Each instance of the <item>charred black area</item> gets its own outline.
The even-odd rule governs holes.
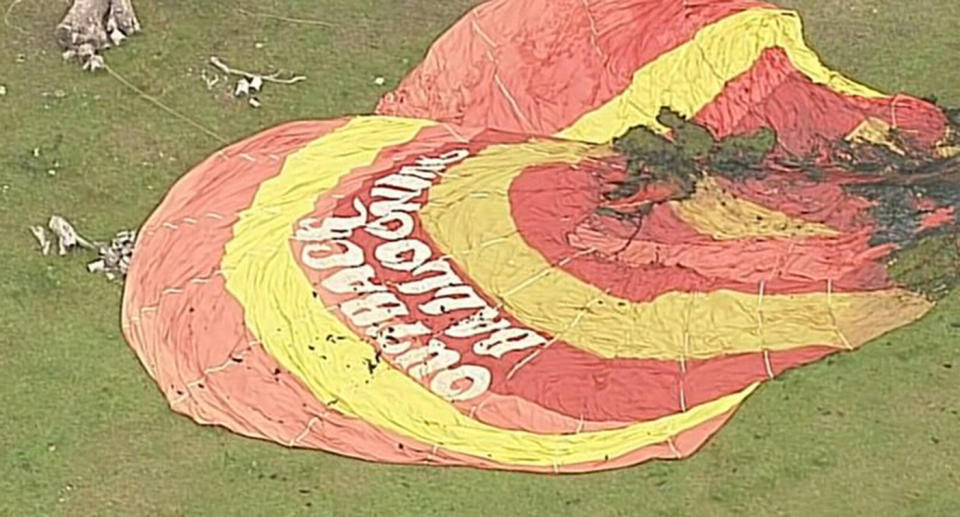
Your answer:
[[[697,182],[708,172],[712,175],[736,179],[765,177],[765,172],[761,165],[776,144],[776,134],[770,130],[762,130],[753,134],[734,136],[717,141],[708,129],[688,120],[668,109],[662,109],[657,120],[670,131],[666,137],[642,126],[635,127],[613,142],[613,148],[627,159],[626,178],[613,184],[604,194],[605,201],[616,201],[626,199],[636,195],[649,185],[658,184],[668,186],[671,193],[668,199],[686,199],[694,193]],[[607,207],[598,208],[598,213],[619,218],[635,218],[650,210],[648,206],[626,212]]]
[[[697,180],[707,171],[714,175],[737,179],[763,177],[765,173],[761,165],[776,144],[776,135],[772,130],[766,129],[747,135],[736,135],[717,141],[708,129],[684,118],[680,115],[667,109],[662,109],[657,120],[669,130],[669,137],[664,137],[643,126],[633,127],[624,135],[614,141],[614,149],[627,157],[628,179],[635,179],[632,184],[628,181],[625,185],[640,186],[644,181],[673,181],[683,186],[682,193],[692,194]],[[637,188],[616,189],[611,198],[626,197],[636,193]]]
[[[917,238],[917,234],[921,226],[922,214],[916,203],[916,197],[909,187],[885,184],[875,184],[853,185],[844,187],[849,193],[872,201],[876,205],[869,210],[878,227],[871,238],[870,244],[874,246],[891,243],[902,245],[907,245]]]
[[[953,232],[938,232],[932,233],[895,252],[887,268],[889,275],[893,281],[932,300],[937,300],[944,297],[960,284],[960,234]]]
[[[942,109],[950,127],[936,149],[921,149],[894,128],[888,128],[882,141],[867,141],[854,138],[825,142],[817,152],[807,156],[773,154],[777,136],[770,129],[716,140],[709,130],[667,109],[662,109],[657,120],[670,131],[664,136],[644,127],[635,127],[613,142],[613,148],[626,159],[626,174],[611,183],[603,195],[605,203],[596,209],[597,214],[639,224],[656,203],[690,198],[696,190],[698,181],[709,175],[735,181],[766,177],[772,167],[805,173],[808,180],[823,181],[832,173],[851,178],[843,187],[847,193],[870,201],[867,211],[877,225],[869,243],[874,246],[895,244],[888,266],[892,279],[910,289],[936,299],[960,283],[960,263],[957,259],[960,237],[960,158],[955,149],[960,145],[960,109]],[[656,196],[643,192],[649,187],[658,189]],[[928,224],[931,217],[937,218],[934,224]]]
[[[960,220],[960,183],[949,181],[933,181],[922,184],[911,185],[883,182],[845,186],[848,192],[871,201],[875,205],[868,210],[878,226],[871,240],[872,246],[893,243],[902,248],[909,247],[924,238],[956,230]],[[922,220],[930,212],[921,205],[922,200],[941,208],[953,207],[955,211],[954,224],[930,230],[922,231]]]

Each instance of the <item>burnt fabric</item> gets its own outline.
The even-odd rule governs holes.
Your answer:
[[[924,231],[956,224],[952,201],[918,200],[910,188],[893,196],[916,215],[911,225],[896,230],[870,193],[871,182],[829,166],[836,142],[868,142],[935,153],[945,138],[948,122],[937,107],[912,97],[884,95],[827,69],[804,43],[799,16],[761,2],[644,0],[494,0],[475,8],[436,41],[423,63],[378,103],[377,115],[285,124],[218,151],[179,180],[141,230],[128,275],[122,317],[125,336],[176,412],[244,435],[376,461],[566,473],[625,467],[655,458],[686,458],[706,442],[759,385],[783,372],[860,345],[926,315],[934,303],[893,280],[885,266],[892,253]],[[687,197],[665,198],[663,185],[652,183],[627,198],[611,200],[610,192],[627,179],[629,158],[610,143],[639,125],[671,139],[671,132],[657,117],[666,107],[708,129],[714,140],[773,128],[778,138],[771,157],[809,156],[822,175],[767,160],[761,174],[742,179],[706,172]],[[643,205],[642,218],[618,215]]]

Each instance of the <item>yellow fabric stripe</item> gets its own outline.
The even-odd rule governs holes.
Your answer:
[[[802,220],[734,196],[728,193],[712,178],[706,177],[697,182],[697,191],[687,200],[670,202],[675,214],[694,229],[717,240],[731,240],[749,238],[779,238],[825,236],[838,236],[839,232],[825,225]]]
[[[667,130],[655,120],[661,107],[667,106],[686,116],[693,116],[722,92],[727,82],[749,70],[767,49],[774,47],[782,48],[796,68],[814,82],[825,85],[837,92],[871,98],[884,98],[884,94],[850,80],[823,65],[816,54],[804,43],[801,19],[796,12],[757,8],[732,15],[702,29],[689,41],[663,54],[649,64],[635,72],[631,83],[624,92],[600,107],[586,114],[558,135],[564,138],[592,142],[606,142],[625,133],[629,128],[640,125],[661,131]]]
[[[713,357],[719,355],[765,350],[785,350],[811,345],[856,346],[922,316],[932,305],[920,296],[898,289],[875,292],[834,294],[766,295],[748,294],[726,290],[703,293],[669,292],[647,303],[626,303],[550,264],[521,238],[512,218],[508,195],[511,180],[529,166],[547,163],[576,163],[591,153],[591,144],[559,141],[532,141],[524,144],[493,146],[450,169],[443,182],[432,188],[428,205],[421,210],[421,219],[435,242],[461,266],[480,289],[497,297],[507,310],[529,326],[558,337],[582,349],[603,357],[676,359]]]
[[[240,215],[222,264],[228,290],[245,308],[246,324],[270,354],[306,384],[321,401],[350,417],[357,417],[373,425],[446,449],[507,464],[538,466],[565,465],[614,458],[643,447],[657,443],[735,408],[755,387],[691,408],[686,412],[617,429],[568,435],[546,435],[501,429],[474,421],[396,369],[380,367],[370,376],[363,360],[372,358],[374,350],[313,299],[311,286],[289,250],[289,239],[295,222],[313,211],[316,198],[333,188],[342,176],[351,171],[372,164],[382,149],[410,141],[430,122],[378,117],[357,119],[290,156],[279,175],[263,183],[251,207]],[[321,337],[331,333],[347,337],[332,345]],[[490,220],[488,214],[475,222]],[[310,343],[317,351],[307,350]]]

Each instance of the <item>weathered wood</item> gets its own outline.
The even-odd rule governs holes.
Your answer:
[[[97,69],[103,65],[101,51],[118,44],[124,39],[140,30],[140,24],[136,16],[131,0],[74,0],[72,5],[56,28],[55,37],[67,58],[77,57],[86,69]]]

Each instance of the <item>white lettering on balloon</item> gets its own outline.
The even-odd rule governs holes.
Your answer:
[[[461,364],[461,352],[450,349],[424,320],[404,324],[396,319],[410,315],[410,309],[403,296],[430,294],[430,299],[416,307],[427,316],[439,316],[464,311],[471,313],[442,328],[442,334],[456,339],[477,338],[471,347],[475,354],[499,359],[511,352],[544,345],[548,341],[534,330],[514,326],[491,307],[454,270],[446,258],[434,256],[434,250],[425,242],[411,237],[416,224],[411,214],[420,210],[422,203],[417,200],[449,166],[468,157],[468,150],[455,150],[436,157],[422,157],[413,165],[403,166],[396,172],[376,180],[370,191],[372,200],[368,208],[358,196],[351,202],[356,215],[327,217],[319,221],[312,218],[301,220],[294,238],[305,243],[300,256],[304,265],[315,270],[336,270],[319,284],[321,288],[333,294],[355,296],[339,304],[338,309],[350,323],[359,328],[376,343],[382,353],[414,379],[424,382],[434,393],[451,401],[464,401],[478,397],[490,388],[492,376],[490,370],[480,365]],[[384,268],[408,274],[408,279],[387,286],[377,282],[375,269],[367,260],[365,250],[351,239],[358,229],[382,241],[373,250],[371,259]],[[426,341],[411,339],[434,335]]]

